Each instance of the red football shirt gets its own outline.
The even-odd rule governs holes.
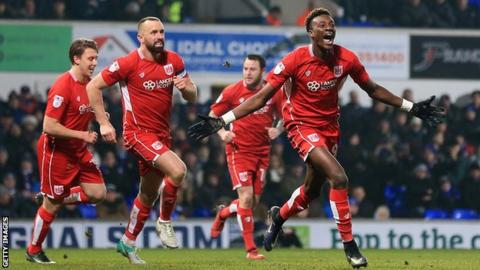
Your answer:
[[[84,83],[80,83],[71,72],[64,72],[53,84],[48,93],[45,115],[52,118],[57,119],[59,123],[69,129],[81,131],[87,131],[89,123],[94,117],[93,109],[90,107],[88,97],[86,91],[86,85],[88,81]],[[86,144],[83,140],[77,139],[66,139],[54,138],[57,147],[60,146],[64,149],[74,152],[81,152],[86,148]],[[50,135],[49,138],[54,139]]]
[[[267,80],[274,88],[279,87],[284,84],[286,80],[291,79],[292,86],[290,91],[285,91],[285,105],[282,112],[287,130],[296,125],[303,125],[316,128],[337,120],[339,116],[338,96],[338,92],[349,74],[357,84],[367,83],[369,79],[369,75],[355,54],[349,50],[338,45],[334,45],[334,57],[327,61],[324,61],[314,56],[311,45],[302,47],[296,49],[284,57],[268,75]]]
[[[232,142],[227,145],[227,151],[233,148],[238,151],[252,152],[261,153],[268,152],[270,148],[270,140],[266,128],[272,126],[275,116],[280,114],[282,103],[282,92],[279,91],[268,101],[264,107],[252,113],[245,117],[231,123],[229,129],[237,135]],[[219,116],[236,107],[255,94],[259,90],[249,90],[245,85],[243,80],[230,85],[225,88],[214,104],[212,104],[211,109],[215,115]]]
[[[119,82],[123,98],[124,120],[124,130],[143,130],[157,134],[162,137],[169,137],[169,126],[172,104],[173,76],[181,77],[188,76],[182,58],[174,52],[165,49],[165,56],[163,62],[159,63],[145,59],[139,50],[134,50],[129,54],[116,60],[110,67],[104,69],[101,74],[105,82],[109,85]]]

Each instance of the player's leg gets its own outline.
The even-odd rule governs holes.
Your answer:
[[[320,171],[315,169],[315,168],[307,158],[307,169],[305,177],[304,184],[294,191],[288,201],[283,204],[281,208],[277,206],[272,207],[269,212],[269,217],[270,223],[264,238],[264,246],[267,251],[270,251],[273,247],[281,230],[283,223],[289,218],[308,208],[311,201],[319,196],[321,188],[326,180],[326,176]]]
[[[102,175],[100,170],[98,166],[95,162],[93,156],[89,151],[85,151],[82,158],[80,162],[80,166],[79,179],[80,185],[74,186],[70,188],[70,195],[64,199],[63,204],[75,204],[84,203],[95,204],[103,201],[106,195],[106,189]]]
[[[139,193],[135,199],[132,208],[127,226],[124,234],[117,245],[117,251],[129,259],[130,263],[135,264],[146,264],[138,255],[138,252],[136,248],[135,242],[138,235],[141,232],[148,217],[151,209],[158,197],[158,191],[161,181],[161,177],[153,170],[148,171],[150,172],[141,173],[140,182]]]
[[[211,238],[218,238],[220,235],[224,227],[227,218],[232,217],[237,215],[239,199],[235,199],[227,206],[221,204],[217,206],[217,211],[214,222],[213,222],[210,233]]]
[[[244,239],[245,249],[247,253],[247,259],[258,260],[264,259],[263,255],[259,254],[254,240],[254,219],[253,214],[254,198],[254,191],[253,186],[243,186],[236,189],[239,199],[239,203],[237,213],[237,220],[241,230],[243,239]]]
[[[55,262],[50,260],[45,254],[42,248],[42,245],[47,235],[50,228],[50,225],[53,221],[57,212],[60,210],[62,203],[62,199],[53,199],[46,196],[42,204],[37,211],[34,221],[31,240],[28,246],[26,251],[25,256],[27,260],[35,263],[46,264],[54,264]]]
[[[339,232],[343,242],[346,255],[349,262],[353,267],[361,267],[367,265],[367,259],[360,253],[356,244],[353,238],[352,231],[350,208],[348,201],[348,178],[343,168],[327,148],[315,148],[308,157],[312,165],[315,169],[323,172],[329,181],[330,185],[330,192],[329,197],[333,215]]]
[[[174,209],[177,197],[178,190],[185,178],[186,174],[186,166],[182,160],[173,152],[169,150],[154,159],[154,167],[162,172],[165,176],[160,191],[160,214],[156,224],[156,230],[163,244],[169,248],[178,248],[178,242],[175,236],[175,233],[171,221],[171,215]]]

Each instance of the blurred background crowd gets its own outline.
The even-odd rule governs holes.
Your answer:
[[[334,16],[338,25],[347,26],[421,27],[426,28],[480,28],[480,0],[360,0],[310,0],[304,10],[297,14],[293,14],[288,10],[284,10],[272,0],[243,0],[249,11],[241,15],[233,17],[222,16],[222,6],[228,5],[228,1],[212,0],[73,0],[0,0],[0,19],[40,19],[57,20],[136,21],[143,17],[156,14],[165,22],[172,23],[222,23],[265,24],[276,26],[294,24],[303,26],[304,19],[310,10],[319,6],[328,8]],[[294,22],[284,23],[284,18],[295,16]]]
[[[427,128],[418,118],[412,118],[404,112],[390,108],[381,103],[374,103],[369,107],[361,106],[358,101],[358,90],[351,90],[349,99],[341,103],[341,141],[338,154],[340,162],[346,169],[350,182],[350,202],[353,216],[358,217],[385,219],[392,217],[445,218],[476,218],[480,208],[480,127],[480,90],[474,90],[463,102],[455,103],[445,94],[436,101],[447,109],[448,115],[446,122],[435,128]],[[39,179],[37,162],[36,143],[41,132],[45,100],[31,92],[27,85],[11,91],[7,100],[0,100],[0,213],[12,217],[32,217],[36,209],[34,196],[39,190]],[[176,101],[172,113],[172,148],[187,165],[188,175],[181,190],[174,218],[197,217],[213,217],[216,204],[227,203],[237,196],[232,190],[226,163],[223,142],[215,135],[199,143],[187,138],[186,128],[196,121],[197,114],[207,114],[213,98],[202,104],[186,104]],[[129,207],[137,192],[139,178],[135,157],[128,154],[123,146],[120,133],[122,124],[121,95],[117,87],[105,91],[106,105],[118,134],[118,144],[112,145],[99,142],[92,147],[105,179],[108,191],[107,199],[96,207],[88,206],[67,206],[58,217],[77,217],[107,219],[126,219]],[[271,163],[266,178],[266,184],[262,202],[257,209],[258,215],[264,215],[269,206],[282,204],[303,181],[305,167],[284,136],[272,142]],[[311,208],[301,213],[300,217],[316,217],[331,216],[327,193],[329,187],[325,186],[322,199],[311,204]],[[404,89],[403,98],[415,101],[414,90]],[[159,214],[152,211],[152,218]]]

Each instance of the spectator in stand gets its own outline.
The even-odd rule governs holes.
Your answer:
[[[462,197],[465,207],[476,210],[478,212],[480,212],[480,195],[479,197],[480,191],[480,165],[477,163],[473,163],[470,167],[468,176],[463,180],[462,187],[463,192]]]
[[[364,123],[361,120],[363,115],[366,111],[366,109],[360,105],[359,97],[357,91],[353,90],[349,92],[349,101],[346,105],[341,107],[340,116],[340,124],[343,128],[342,133],[348,136],[353,133],[360,132],[362,127]]]
[[[6,148],[2,145],[0,145],[0,179],[3,179],[4,175],[8,172],[13,171],[13,166],[12,166],[10,161],[9,160],[9,154]]]
[[[355,217],[370,218],[373,216],[374,211],[374,207],[373,203],[368,200],[367,195],[365,189],[361,186],[356,186],[352,188],[350,200],[349,199],[350,205],[350,212],[354,218]]]
[[[398,22],[400,26],[407,27],[431,27],[433,22],[431,13],[426,5],[420,0],[404,0],[404,4],[402,6],[399,10],[399,20]]]
[[[453,8],[448,1],[444,0],[434,0],[430,2],[429,9],[432,15],[432,26],[438,28],[453,28],[456,24],[456,19]]]
[[[35,19],[39,18],[37,16],[36,5],[35,0],[24,0],[23,5],[23,6],[20,10],[19,14],[19,18],[24,19]]]
[[[476,146],[480,144],[480,126],[477,121],[478,118],[475,108],[471,107],[472,106],[467,106],[464,110],[464,118],[463,118],[461,123],[463,131],[463,134],[465,134],[465,138],[467,142]]]
[[[48,19],[59,20],[65,20],[69,19],[69,18],[66,12],[66,5],[64,0],[55,0],[53,3],[52,9],[51,11],[50,18]]]
[[[10,8],[9,4],[8,6],[6,0],[0,0],[0,19],[9,19],[14,17],[10,9]]]
[[[469,5],[469,0],[455,0],[453,8],[456,19],[456,27],[461,28],[475,28],[480,26],[480,21],[479,10],[475,7],[473,5]]]
[[[99,219],[104,220],[124,220],[128,218],[129,211],[122,194],[118,192],[116,186],[113,184],[107,184],[106,188],[107,190],[106,196],[103,202],[97,206],[97,214]]]
[[[281,19],[282,13],[281,7],[277,5],[273,6],[268,10],[268,13],[265,19],[266,20],[266,24],[272,26],[280,26],[283,24]]]
[[[433,203],[433,196],[434,186],[428,170],[428,166],[424,164],[420,164],[415,168],[413,177],[407,181],[407,205],[411,212],[410,215],[412,217],[423,217],[425,210],[432,207]]]
[[[388,207],[389,206],[383,205],[379,205],[381,206],[378,206],[374,213],[374,219],[377,220],[382,221],[390,219],[390,211]]]
[[[450,212],[457,207],[460,198],[460,194],[458,190],[453,186],[448,176],[442,176],[438,184],[439,186],[438,190],[435,193],[434,198],[434,202],[435,208],[441,209]]]

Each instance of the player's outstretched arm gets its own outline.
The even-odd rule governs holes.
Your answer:
[[[116,135],[115,130],[109,121],[107,114],[104,107],[102,93],[102,89],[108,87],[101,74],[98,74],[87,84],[86,89],[90,104],[94,111],[96,120],[100,126],[100,132],[103,139],[104,140],[109,143],[116,143]]]
[[[395,95],[385,88],[377,84],[371,80],[366,84],[364,85],[360,85],[363,90],[366,91],[371,98],[401,109],[406,111],[411,114],[423,120],[429,126],[435,126],[442,122],[445,119],[446,113],[445,108],[432,105],[432,103],[436,96],[432,96],[427,100],[416,103],[403,99]]]
[[[200,140],[217,132],[224,127],[230,123],[247,115],[259,109],[264,106],[269,99],[273,96],[278,89],[267,83],[261,90],[241,104],[232,110],[223,115],[219,118],[217,118],[206,116],[199,116],[202,120],[188,127],[188,135],[196,140]]]

